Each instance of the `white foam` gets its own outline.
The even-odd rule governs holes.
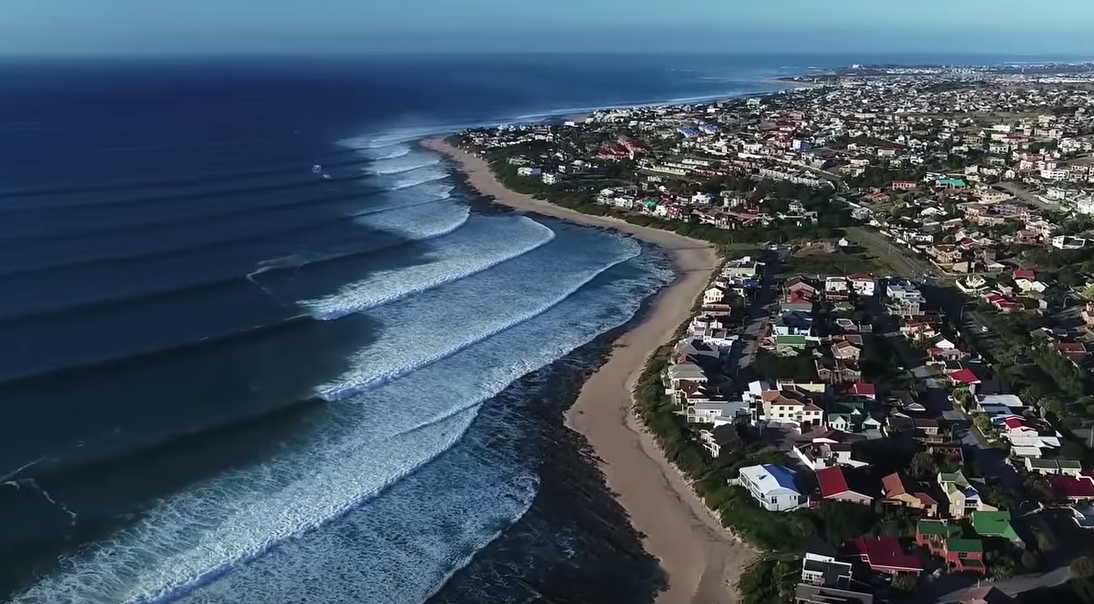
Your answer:
[[[380,212],[367,212],[359,215],[355,220],[359,224],[373,228],[401,234],[405,237],[418,240],[437,237],[451,233],[467,222],[471,213],[470,206],[441,200],[400,206]]]
[[[441,161],[441,157],[435,154],[420,152],[412,152],[390,159],[375,161],[365,168],[366,172],[377,175],[390,175],[403,173],[422,168],[438,165]]]
[[[554,239],[555,235],[552,230],[526,217],[489,217],[480,220],[476,228],[461,229],[451,236],[438,240],[430,252],[430,257],[423,263],[404,268],[390,269],[371,274],[364,280],[345,285],[335,293],[321,298],[303,301],[301,305],[314,317],[323,320],[337,319],[353,312],[358,312],[483,271],[536,249]]]
[[[350,370],[332,382],[319,386],[315,393],[327,400],[340,400],[449,356],[469,346],[534,318],[567,299],[606,270],[640,254],[642,249],[632,240],[611,238],[616,245],[604,251],[585,250],[587,256],[566,258],[557,245],[549,245],[485,272],[416,295],[406,302],[374,309],[370,314],[381,326],[399,326],[395,329],[382,330],[377,340],[352,356]]]
[[[501,391],[515,379],[562,356],[609,327],[625,321],[638,306],[638,299],[625,299],[626,291],[607,288],[587,294],[449,358],[350,400],[329,404],[318,418],[262,463],[230,471],[162,502],[128,528],[60,560],[60,571],[42,578],[12,598],[13,604],[98,604],[166,601],[219,578],[218,582],[192,594],[195,602],[253,601],[274,604],[293,602],[422,602],[471,556],[466,547],[478,547],[498,533],[498,517],[476,505],[474,518],[451,517],[460,534],[430,533],[435,527],[419,516],[376,518],[365,508],[333,524],[344,531],[309,531],[340,516],[452,446],[475,418],[479,403]],[[426,509],[444,515],[460,508],[442,489],[432,492]],[[380,550],[347,558],[346,542],[366,541]],[[512,494],[516,506],[495,502],[510,522],[526,495]],[[348,600],[342,583],[361,576]],[[409,541],[400,537],[403,530],[427,533]]]
[[[419,604],[426,601],[478,552],[527,511],[537,490],[537,480],[509,456],[520,456],[520,451],[496,451],[511,442],[512,418],[500,425],[489,418],[467,435],[476,439],[464,443],[379,496],[319,530],[304,534],[180,600],[185,604],[219,604],[245,597],[268,604],[344,604],[360,602],[384,602],[388,604]],[[353,400],[361,405],[381,407],[399,415],[414,414],[428,430],[448,409],[432,405],[434,399],[475,400],[512,377],[550,363],[605,330],[627,321],[636,311],[642,298],[666,280],[649,275],[579,294],[539,318],[476,345],[448,359]],[[377,410],[376,421],[388,421]]]
[[[445,179],[449,177],[449,173],[442,168],[435,165],[426,165],[428,166],[412,169],[398,174],[398,178],[387,179],[386,182],[390,182],[385,186],[389,190],[396,191],[419,186]]]

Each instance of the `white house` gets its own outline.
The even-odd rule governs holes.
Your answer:
[[[825,291],[831,293],[842,293],[848,291],[848,282],[846,278],[841,276],[833,276],[825,278]]]
[[[797,489],[792,472],[783,466],[768,464],[742,467],[736,483],[748,490],[752,497],[766,510],[776,512],[790,511],[803,507],[806,503],[806,497]]]
[[[542,172],[540,168],[524,166],[519,168],[517,172],[519,176],[531,177],[540,176]]]
[[[693,363],[681,363],[670,366],[667,370],[667,374],[670,384],[670,388],[667,394],[674,394],[682,381],[694,382],[704,384],[709,380],[702,368]]]
[[[699,423],[720,425],[733,422],[738,415],[749,415],[749,404],[743,401],[723,401],[721,402],[714,402],[694,403],[686,408],[686,418],[689,423]]]
[[[857,294],[861,296],[873,296],[875,292],[875,281],[873,277],[867,274],[854,274],[847,278],[850,283],[853,290]]]
[[[706,306],[721,304],[725,299],[725,291],[721,288],[713,286],[704,291],[703,304]]]

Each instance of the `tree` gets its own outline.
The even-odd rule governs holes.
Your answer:
[[[1080,460],[1083,458],[1085,451],[1083,445],[1075,441],[1067,440],[1061,445],[1061,457],[1073,460]]]
[[[1072,578],[1070,585],[1080,600],[1086,604],[1094,604],[1094,559],[1090,556],[1081,556],[1072,561],[1071,566]]]
[[[911,574],[903,573],[896,576],[891,583],[893,589],[906,593],[910,593],[914,592],[917,586],[918,580],[916,576]]]
[[[909,468],[911,474],[918,480],[923,481],[927,481],[936,476],[938,472],[938,467],[934,460],[933,456],[927,451],[920,451],[913,456]]]
[[[955,400],[959,405],[966,410],[970,409],[974,399],[970,391],[966,388],[955,388],[953,395]]]

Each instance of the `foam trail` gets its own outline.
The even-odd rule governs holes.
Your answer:
[[[481,272],[543,246],[555,238],[555,232],[525,216],[513,220],[506,217],[485,219],[479,227],[462,229],[452,236],[440,239],[431,251],[432,261],[410,267],[380,271],[361,281],[344,285],[336,293],[317,299],[306,300],[300,303],[313,317],[323,320],[331,320],[383,304]]]
[[[480,413],[474,426],[453,449],[375,498],[319,529],[285,542],[264,556],[181,598],[180,604],[223,604],[243,593],[265,604],[344,604],[348,602],[385,602],[389,604],[419,604],[426,601],[481,550],[527,511],[538,489],[538,479],[528,470],[522,449],[510,446],[520,439],[520,423],[510,416],[497,417],[503,400],[488,413]],[[546,365],[598,334],[631,318],[644,297],[672,277],[664,277],[651,274],[580,293],[539,318],[472,347],[446,361],[396,381],[353,401],[400,415],[414,415],[427,432],[447,421],[445,406],[435,406],[430,396],[443,383],[441,399],[471,401],[509,378]],[[379,410],[375,421],[388,421]]]
[[[328,401],[339,400],[447,357],[469,346],[536,317],[570,297],[605,271],[640,254],[642,249],[631,240],[620,240],[619,248],[598,256],[598,264],[576,262],[556,264],[549,272],[541,268],[557,254],[557,246],[548,246],[492,270],[416,296],[412,303],[382,307],[371,315],[383,325],[400,325],[400,330],[380,334],[380,339],[354,355],[351,364],[355,367],[336,380],[317,387],[316,394]],[[443,345],[438,345],[438,333],[443,333]]]
[[[465,545],[478,545],[498,531],[498,517],[463,517],[431,504],[423,508],[447,515],[461,542],[452,545],[452,534],[430,537],[427,544],[456,549],[432,554],[422,547],[394,548],[386,528],[396,519],[412,530],[426,529],[419,518],[376,518],[366,509],[346,517],[346,532],[312,531],[342,515],[409,474],[458,442],[480,409],[477,404],[497,394],[513,380],[555,360],[607,328],[626,320],[651,288],[647,285],[638,295],[607,291],[586,291],[543,316],[353,399],[326,406],[321,417],[278,449],[278,454],[253,466],[232,470],[160,503],[129,528],[60,561],[60,569],[13,596],[12,604],[70,604],[143,603],[168,601],[219,578],[218,582],[192,594],[197,602],[238,601],[240,594],[267,604],[345,601],[337,572],[310,573],[305,565],[330,563],[358,573],[387,571],[396,574],[361,583],[356,602],[422,603],[455,568],[471,556]],[[365,557],[347,558],[339,547],[357,539],[386,548]],[[237,591],[237,581],[247,581],[252,591]],[[406,577],[418,577],[426,560],[428,575],[409,582]],[[297,566],[276,566],[290,556]],[[228,598],[217,597],[219,585],[224,584]],[[510,495],[518,505],[527,495]],[[401,560],[421,554],[430,558]],[[448,416],[431,424],[428,418]],[[431,497],[444,497],[433,488]]]
[[[401,178],[393,179],[386,187],[390,191],[396,191],[419,186],[448,178],[451,175],[444,169],[434,164],[395,174]]]
[[[447,202],[431,203],[400,207],[398,212],[390,212],[369,214],[355,219],[359,224],[401,234],[406,237],[418,240],[434,238],[454,232],[467,222],[471,214],[470,206]]]
[[[434,154],[429,154],[422,152],[415,152],[396,158],[374,162],[364,169],[366,172],[376,175],[389,175],[398,174],[437,165],[441,162],[441,156]]]

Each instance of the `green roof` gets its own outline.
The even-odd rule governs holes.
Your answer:
[[[951,538],[946,541],[946,547],[947,551],[958,552],[983,552],[983,545],[980,539]]]
[[[940,482],[945,483],[954,483],[961,486],[969,486],[969,483],[962,471],[958,470],[957,472],[951,473],[940,473],[939,478]]]
[[[1057,459],[1058,464],[1061,469],[1077,469],[1081,470],[1082,466],[1080,461],[1074,460],[1061,459]]]
[[[1001,537],[1014,541],[1019,539],[1010,522],[1010,513],[1006,511],[974,511],[971,515],[972,525],[977,534],[982,536]]]
[[[959,526],[955,525],[951,525],[943,521],[933,520],[922,520],[918,522],[917,531],[919,534],[933,536],[942,536],[949,537],[960,534],[961,530]]]
[[[832,403],[830,415],[849,415],[858,413],[859,414],[863,413],[864,406],[861,401],[837,401]]]
[[[778,345],[795,345],[806,346],[806,335],[779,335],[775,337]]]
[[[964,180],[956,178],[943,178],[945,179],[940,179],[936,182],[941,185],[946,185],[960,187],[966,186]]]

